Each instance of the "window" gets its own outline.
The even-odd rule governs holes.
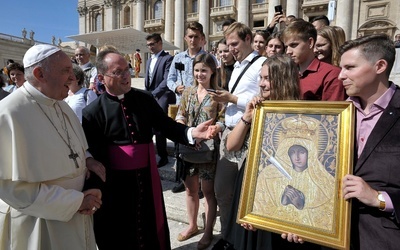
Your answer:
[[[253,22],[253,27],[265,27],[264,20],[258,20],[256,21]]]
[[[192,13],[197,13],[198,11],[198,1],[197,0],[193,0],[192,3]]]
[[[131,15],[130,16],[131,11],[130,13],[130,8],[128,5],[124,10],[124,27],[132,25],[131,24],[130,17]]]
[[[95,17],[95,31],[102,31],[102,16],[99,12]]]
[[[220,8],[221,7],[226,6],[231,6],[232,4],[232,0],[220,0],[219,3]]]
[[[265,3],[265,0],[256,0],[255,3],[259,4],[264,3]]]
[[[128,5],[126,8],[125,6],[124,13],[124,27],[132,25],[131,24],[131,9]]]
[[[157,1],[156,3],[155,1],[154,8],[154,19],[160,19],[162,18],[163,8],[162,1]]]

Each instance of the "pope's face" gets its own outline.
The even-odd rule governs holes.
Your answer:
[[[294,145],[289,148],[288,153],[292,163],[295,171],[300,172],[304,171],[308,166],[308,153],[307,149],[302,146],[298,145]]]
[[[105,56],[104,60],[108,66],[108,70],[103,74],[98,74],[98,77],[101,82],[103,82],[107,90],[110,94],[117,95],[121,95],[126,93],[130,91],[131,87],[131,80],[128,63],[121,55],[114,53],[110,53]]]
[[[70,58],[63,52],[59,51],[49,58],[48,67],[47,69],[41,69],[43,74],[41,76],[46,83],[41,85],[42,93],[43,93],[50,98],[58,100],[62,100],[67,97],[69,89],[69,84],[76,79],[72,69],[72,64]]]

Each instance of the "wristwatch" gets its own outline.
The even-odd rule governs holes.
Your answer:
[[[382,193],[378,191],[378,194],[377,199],[378,199],[380,203],[379,204],[379,208],[380,210],[384,210],[386,206],[384,197]]]

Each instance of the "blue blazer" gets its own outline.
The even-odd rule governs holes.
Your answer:
[[[176,99],[175,94],[168,88],[167,84],[167,80],[169,71],[173,58],[172,56],[167,53],[163,50],[158,58],[154,68],[153,73],[152,81],[149,83],[149,74],[150,60],[148,60],[146,65],[145,84],[145,90],[150,91],[166,114],[168,111],[168,104],[176,104]]]

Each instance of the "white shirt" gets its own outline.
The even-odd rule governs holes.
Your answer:
[[[262,65],[266,58],[264,57],[260,57],[249,67],[241,78],[236,87],[233,94],[238,97],[237,104],[228,103],[227,108],[225,114],[225,125],[229,127],[235,126],[238,121],[242,116],[245,110],[246,104],[255,96],[259,93],[259,76]],[[254,57],[258,55],[258,52],[252,52],[241,62],[236,62],[228,85],[230,90],[232,89],[237,79],[241,73],[247,65]]]
[[[68,104],[77,116],[80,122],[82,123],[82,110],[89,104],[97,98],[97,95],[91,90],[88,91],[87,96],[87,100],[85,103],[84,94],[84,93],[87,88],[83,87],[73,95],[69,95],[68,97],[63,100],[68,103]]]
[[[149,83],[153,82],[152,81],[153,76],[154,68],[158,59],[160,55],[163,50],[162,50],[156,54],[153,54],[151,57],[151,61],[149,67]]]

